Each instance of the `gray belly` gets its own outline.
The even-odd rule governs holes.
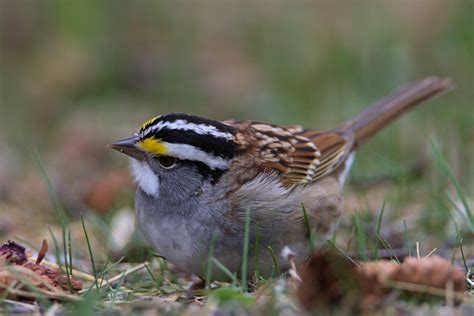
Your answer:
[[[248,267],[249,275],[253,275],[257,267],[260,274],[266,276],[277,273],[274,263],[274,257],[281,271],[288,268],[288,261],[280,255],[282,249],[287,245],[296,255],[297,260],[303,260],[307,254],[309,247],[306,228],[302,218],[301,201],[306,206],[310,226],[315,228],[318,247],[333,233],[341,213],[341,202],[342,198],[338,182],[333,178],[320,181],[321,186],[308,186],[299,194],[290,195],[294,200],[277,195],[267,198],[269,205],[262,207],[262,193],[257,190],[250,190],[240,197],[241,207],[231,210],[224,199],[211,202],[195,201],[184,201],[178,205],[159,199],[152,199],[138,189],[135,200],[139,225],[144,235],[160,255],[167,259],[181,270],[204,277],[209,256],[209,248],[214,247],[214,257],[232,272],[240,273],[242,261],[245,210],[250,209],[252,220],[250,231],[250,241]],[[227,280],[226,274],[214,266],[212,278],[218,280]],[[256,236],[256,225],[257,221],[259,226],[259,237]],[[256,248],[260,249],[257,256]],[[255,205],[255,200],[261,204]]]
[[[200,246],[198,240],[203,239],[202,232],[198,230],[187,220],[181,220],[171,219],[165,216],[160,216],[149,209],[137,207],[137,212],[138,222],[141,230],[146,239],[150,242],[159,255],[164,257],[171,262],[181,270],[199,275],[202,275],[203,268],[202,264],[204,260],[202,251],[204,243]]]
[[[164,257],[182,271],[195,274],[202,277],[206,276],[206,266],[209,259],[209,249],[213,247],[214,257],[230,271],[240,275],[243,249],[243,228],[231,236],[223,229],[216,227],[213,233],[192,221],[189,216],[185,216],[177,218],[165,216],[160,217],[152,211],[138,207],[137,211],[138,221],[143,234],[156,250],[158,254]],[[265,240],[265,235],[258,238],[263,240],[257,247],[256,242],[256,237],[253,232],[250,237],[250,249],[248,259],[248,270],[251,277],[257,268],[260,275],[268,277],[288,269],[288,262],[279,255],[284,246],[288,246],[302,259],[306,253],[308,245],[306,239],[285,245],[284,240],[274,239],[271,243]],[[230,280],[226,274],[213,264],[212,273],[212,279],[226,281]],[[276,258],[278,267],[274,266],[273,254]],[[253,224],[250,231],[255,231]],[[258,255],[255,254],[258,247]]]

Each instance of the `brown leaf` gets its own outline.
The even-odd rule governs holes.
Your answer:
[[[41,263],[41,262],[44,258],[48,250],[48,244],[46,239],[43,239],[42,246],[38,254],[38,256],[36,262],[37,265]]]
[[[297,291],[297,296],[304,307],[310,311],[316,308],[326,308],[336,305],[346,298],[359,292],[359,282],[357,279],[356,267],[348,259],[334,252],[329,251],[325,252],[316,252],[306,263],[301,270],[301,276],[302,282]]]
[[[27,291],[31,291],[30,285],[33,285],[40,289],[48,291],[57,295],[58,291],[67,290],[73,292],[77,292],[82,289],[82,282],[75,279],[71,276],[69,278],[58,269],[41,263],[47,251],[48,247],[46,240],[44,240],[42,247],[36,260],[28,260],[25,248],[10,240],[0,248],[0,256],[6,260],[0,262],[0,293],[14,283],[16,283],[15,289]],[[68,285],[70,280],[71,286]]]
[[[418,259],[411,257],[406,258],[403,264],[398,266],[398,268],[392,273],[387,281],[391,281],[409,283],[445,290],[449,282],[453,282],[453,290],[456,292],[463,292],[466,286],[464,273],[455,267],[448,261],[438,256],[430,256],[432,257]]]
[[[410,257],[406,258],[403,264],[398,264],[388,260],[381,260],[364,263],[357,267],[346,258],[337,253],[329,252],[318,252],[312,256],[308,262],[303,266],[301,276],[302,282],[297,291],[297,297],[303,306],[310,311],[317,307],[333,308],[339,306],[366,311],[374,311],[381,307],[390,294],[396,289],[402,290],[402,294],[412,298],[415,294],[420,303],[433,296],[444,297],[446,292],[450,290],[454,297],[460,297],[465,288],[465,280],[464,273],[455,267],[448,261],[440,257],[435,256],[419,259]]]
[[[27,262],[27,258],[26,249],[13,241],[8,240],[7,243],[3,244],[0,248],[0,256],[4,256],[5,258],[6,263],[19,265],[23,264]]]

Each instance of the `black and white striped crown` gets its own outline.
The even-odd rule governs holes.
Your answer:
[[[172,156],[181,159],[202,162],[211,169],[215,169],[224,170],[228,168],[233,157],[237,154],[238,146],[235,140],[237,130],[233,127],[220,122],[186,114],[177,113],[179,114],[169,114],[153,118],[143,124],[140,128],[138,134],[140,138],[138,145],[144,150],[155,154]]]

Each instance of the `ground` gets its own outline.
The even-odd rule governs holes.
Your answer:
[[[381,256],[396,262],[407,256],[441,256],[465,275],[473,266],[474,246],[472,213],[474,181],[473,76],[474,56],[473,1],[427,2],[392,1],[383,4],[366,1],[300,3],[291,7],[283,3],[218,4],[209,0],[199,4],[143,1],[115,4],[104,1],[49,1],[2,0],[0,8],[0,244],[12,240],[30,250],[34,261],[45,238],[50,246],[41,264],[70,261],[85,292],[69,295],[68,281],[61,297],[50,298],[28,288],[33,300],[5,293],[0,294],[1,313],[30,310],[73,311],[83,314],[111,310],[123,313],[165,312],[206,314],[221,308],[228,312],[299,313],[303,308],[296,296],[304,269],[297,266],[295,274],[250,282],[249,293],[242,291],[240,282],[233,284],[211,283],[212,291],[189,301],[185,293],[193,279],[174,270],[173,266],[159,258],[134,229],[133,188],[126,159],[105,146],[132,133],[147,119],[168,112],[186,112],[215,119],[247,119],[324,129],[333,127],[400,86],[429,75],[452,77],[455,88],[406,115],[359,149],[345,191],[345,209],[339,229],[326,248],[359,262],[374,261]],[[448,288],[434,300],[397,289],[380,308],[382,313],[443,314],[454,309],[457,313],[472,314],[472,286],[466,281],[462,298]],[[64,251],[63,240],[70,240],[71,247]],[[99,290],[94,280],[105,277]],[[53,266],[63,282],[65,273]],[[417,287],[411,293],[426,291]],[[456,298],[462,303],[453,308]]]

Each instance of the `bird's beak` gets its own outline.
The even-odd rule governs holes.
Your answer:
[[[134,136],[121,140],[117,141],[107,146],[114,149],[133,158],[138,160],[142,160],[144,159],[144,155],[143,153],[136,145],[139,139],[138,135],[132,135]]]

